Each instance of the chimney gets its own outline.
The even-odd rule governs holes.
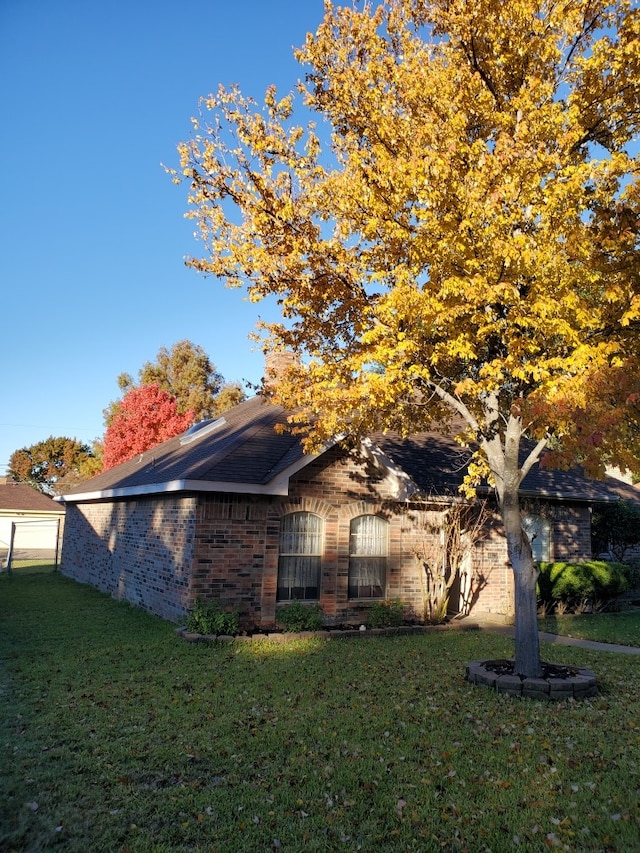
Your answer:
[[[272,390],[276,387],[281,378],[285,376],[289,368],[297,362],[297,357],[295,353],[289,350],[277,350],[266,353],[265,358],[265,375],[262,381],[262,391],[267,397]]]

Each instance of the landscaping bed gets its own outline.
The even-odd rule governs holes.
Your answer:
[[[206,634],[190,631],[184,626],[177,627],[176,631],[182,638],[189,642],[266,642],[282,643],[292,640],[302,640],[311,638],[326,639],[359,638],[401,635],[422,634],[434,631],[477,631],[480,627],[478,623],[471,621],[455,621],[436,625],[413,624],[381,628],[375,628],[347,626],[333,626],[311,631],[292,631],[282,630],[249,632],[234,635],[214,634]]]
[[[570,699],[581,699],[596,696],[598,692],[596,675],[592,670],[561,664],[542,662],[542,673],[540,677],[526,677],[516,673],[513,660],[500,659],[496,660],[473,661],[468,664],[466,669],[467,679],[472,683],[489,687],[499,693],[504,693],[511,696],[553,700]]]

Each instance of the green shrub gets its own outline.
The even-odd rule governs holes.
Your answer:
[[[640,559],[634,558],[628,561],[630,576],[630,588],[634,590],[640,590]]]
[[[573,607],[587,600],[593,603],[614,597],[626,591],[630,585],[630,571],[628,566],[621,563],[594,560],[580,563],[552,562],[541,562],[538,583],[539,598],[543,603],[562,602],[568,606]]]
[[[397,627],[403,624],[404,620],[404,604],[398,599],[375,602],[369,607],[367,621],[370,627],[374,628],[391,627]]]
[[[239,619],[237,611],[223,611],[218,602],[213,600],[205,602],[198,598],[187,617],[186,626],[187,632],[211,635],[237,635],[239,630]]]
[[[323,612],[318,604],[310,605],[304,604],[299,600],[295,600],[279,609],[276,616],[277,622],[283,626],[286,632],[295,632],[319,630],[323,624]]]

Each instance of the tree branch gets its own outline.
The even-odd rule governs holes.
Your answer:
[[[473,416],[465,404],[457,397],[448,392],[438,384],[432,381],[427,381],[427,384],[442,401],[460,415],[471,428],[478,434],[480,430],[477,420]]]
[[[548,444],[548,438],[546,437],[539,440],[536,445],[528,455],[525,460],[520,469],[522,474],[522,479],[524,479],[535,463],[539,461],[542,452]]]

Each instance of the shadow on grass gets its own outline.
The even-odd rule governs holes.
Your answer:
[[[38,574],[49,574],[59,571],[53,560],[44,561],[30,560],[14,560],[11,566],[11,573],[3,566],[2,573],[10,576],[12,572],[19,575]]]

